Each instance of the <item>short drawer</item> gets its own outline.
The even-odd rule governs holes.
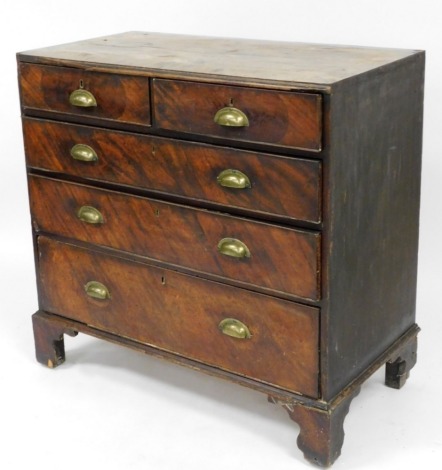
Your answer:
[[[153,97],[155,125],[160,128],[173,131],[204,135],[231,140],[253,142],[313,151],[318,153],[321,149],[321,130],[322,126],[321,95],[312,93],[300,93],[199,83],[174,80],[154,79],[153,84]]]
[[[59,314],[103,330],[147,344],[244,376],[288,390],[314,397],[318,397],[318,341],[319,309],[309,307],[159,268],[117,258],[59,242],[43,237],[38,237],[41,308],[49,312]]]
[[[73,175],[92,180],[107,181],[183,197],[196,202],[202,201],[267,216],[275,215],[286,219],[307,221],[317,223],[321,218],[320,198],[321,182],[321,163],[317,161],[275,156],[264,154],[129,133],[104,130],[90,127],[24,118],[23,126],[27,163],[29,167]]]
[[[30,175],[29,180],[31,207],[34,229],[129,252],[190,270],[200,272],[260,290],[312,299],[319,299],[319,253],[320,233],[292,229],[188,207],[86,186]]]
[[[65,119],[80,119],[85,122],[97,119],[122,123],[151,126],[149,78],[142,77],[96,72],[65,67],[48,66],[25,63],[20,63],[19,77],[22,105],[25,113],[31,110],[47,112],[63,113]]]

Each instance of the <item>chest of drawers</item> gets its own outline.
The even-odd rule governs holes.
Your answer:
[[[17,54],[18,70],[40,309],[33,317],[37,361],[54,368],[65,360],[63,335],[81,332],[179,363],[261,391],[274,403],[282,405],[301,428],[297,443],[309,461],[328,466],[339,456],[344,437],[343,422],[351,401],[367,378],[386,363],[386,385],[400,389],[416,361],[415,307],[422,129],[424,52],[416,51],[281,43],[145,33],[127,33]]]

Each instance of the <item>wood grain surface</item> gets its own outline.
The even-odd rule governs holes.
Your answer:
[[[318,393],[318,345],[319,309],[308,307],[163,269],[132,262],[65,244],[39,236],[39,265],[41,280],[40,297],[41,307],[46,311],[66,316],[103,330],[123,336],[264,382],[295,392],[315,397]],[[236,318],[248,326],[252,335],[250,339],[238,339],[222,334],[217,325],[225,318]],[[111,299],[99,300],[86,295],[84,285],[91,280],[102,282],[109,290]]]
[[[324,295],[322,331],[323,337],[323,389],[326,399],[333,397],[364,370],[398,338],[415,323],[422,136],[424,64],[425,56],[422,52],[390,66],[389,70],[365,80],[349,80],[332,94],[326,119],[327,139],[331,143],[324,158],[324,252],[323,277]]]
[[[321,95],[315,94],[288,92],[187,82],[183,81],[154,79],[153,84],[154,125],[162,129],[195,134],[201,134],[231,140],[264,143],[319,152],[322,144],[321,135],[322,124]],[[248,117],[249,127],[227,127],[217,124],[214,120],[217,111],[228,106],[232,106],[241,110]]]
[[[72,68],[35,65],[20,63],[19,68],[19,81],[22,105],[25,111],[36,110],[61,113],[76,118],[81,118],[83,122],[94,119],[111,120],[126,123],[151,126],[150,105],[149,78],[94,72]],[[72,92],[80,88],[80,81],[82,81],[83,87],[94,95],[97,101],[97,107],[84,108],[74,106],[69,103],[69,97]]]
[[[269,87],[275,82],[285,83],[288,87],[295,86],[299,88],[310,89],[316,86],[327,90],[327,86],[383,66],[411,55],[417,52],[410,50],[285,42],[234,38],[198,37],[187,35],[146,32],[128,32],[23,52],[18,56],[20,60],[109,69],[133,73],[135,69],[140,73],[158,76],[168,76],[192,78],[205,81],[234,81],[248,83],[267,83]]]

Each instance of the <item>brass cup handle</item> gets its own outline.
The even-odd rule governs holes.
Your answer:
[[[88,296],[96,299],[103,300],[110,299],[110,294],[108,288],[103,284],[97,281],[89,281],[84,287],[85,291]]]
[[[218,242],[217,248],[220,253],[224,255],[236,258],[251,258],[251,253],[246,244],[239,240],[234,238],[224,238]]]
[[[83,144],[76,144],[71,148],[70,153],[73,159],[80,161],[87,162],[94,162],[98,161],[98,157],[96,153],[90,146]]]
[[[217,182],[220,186],[229,188],[240,189],[251,188],[251,184],[250,180],[247,175],[238,170],[232,169],[226,169],[221,172],[217,177]]]
[[[225,107],[217,111],[214,118],[214,122],[221,126],[232,127],[245,127],[249,126],[249,122],[248,118],[243,111],[233,107]]]
[[[93,224],[103,224],[104,222],[104,218],[100,211],[97,209],[91,206],[82,206],[77,212],[77,218],[86,223]]]
[[[89,107],[96,107],[97,103],[96,99],[92,93],[84,89],[80,88],[75,90],[70,94],[69,99],[69,103],[74,106],[86,108]]]
[[[248,328],[245,324],[238,320],[233,318],[225,318],[219,323],[218,327],[221,332],[226,335],[232,337],[240,339],[248,339],[252,336]]]

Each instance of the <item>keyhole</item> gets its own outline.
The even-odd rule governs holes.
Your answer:
[[[165,285],[166,283],[166,278],[167,277],[163,276],[162,275],[161,280],[162,285]]]
[[[232,107],[233,107],[233,98],[230,98],[229,106]]]
[[[152,151],[151,152],[154,157],[156,152],[155,145],[152,145]]]
[[[82,89],[84,88],[84,83],[82,79],[81,79],[79,83],[79,88]]]
[[[155,209],[154,212],[155,216],[159,217],[160,213],[160,210],[159,209]]]

